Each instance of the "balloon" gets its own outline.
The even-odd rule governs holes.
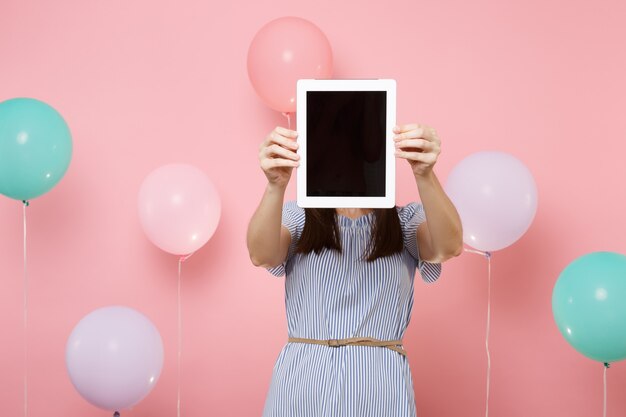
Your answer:
[[[59,182],[68,168],[72,153],[72,140],[68,126],[60,114],[53,108],[44,102],[30,98],[14,98],[0,103],[0,194],[19,200],[30,200],[47,192]]]
[[[329,41],[320,29],[308,20],[296,17],[281,17],[269,22],[258,31],[249,47],[247,61],[247,66],[249,78],[256,92],[265,103],[274,110],[287,113],[296,112],[296,85],[298,79],[311,78],[323,79],[330,78],[332,71],[332,51]]]
[[[552,297],[552,306],[554,319],[561,333],[569,344],[585,356],[598,361],[608,363],[621,360],[626,358],[626,256],[610,252],[595,252],[577,258],[562,271],[554,287]]]
[[[117,411],[131,407],[143,399],[155,386],[162,370],[163,360],[163,346],[161,337],[157,329],[150,320],[136,310],[122,306],[111,306],[98,309],[85,316],[74,328],[67,342],[66,349],[66,365],[71,381],[81,396],[94,405],[103,409]]]
[[[446,192],[456,207],[462,222],[464,235],[464,243],[481,251],[494,251],[507,247],[516,241],[526,232],[535,216],[537,205],[537,191],[535,182],[531,173],[521,161],[507,153],[495,151],[481,151],[466,157],[454,168],[448,177],[446,185]]]
[[[193,253],[205,244],[214,233],[220,218],[220,200],[217,190],[207,176],[199,169],[193,166],[184,164],[169,164],[156,169],[146,177],[141,186],[138,197],[138,205],[140,221],[146,235],[156,246],[167,252],[178,255],[185,255]]]

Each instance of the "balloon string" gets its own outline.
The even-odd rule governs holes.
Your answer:
[[[179,257],[178,264],[178,272],[177,295],[177,318],[178,336],[177,369],[177,416],[180,417],[180,402],[181,380],[181,363],[182,341],[182,331],[181,308],[181,279],[182,263],[192,256],[193,252],[192,253]]]
[[[488,296],[487,315],[486,336],[485,343],[487,359],[487,371],[486,394],[486,409],[485,416],[488,417],[489,398],[490,388],[490,379],[491,363],[489,347],[490,322],[491,298],[491,257],[489,252],[484,256],[486,256],[488,263]]]
[[[177,416],[180,417],[180,397],[181,375],[181,332],[181,289],[181,274],[182,264],[186,258],[180,256],[178,263],[177,305],[177,324],[178,330],[177,373]]]
[[[491,362],[489,347],[490,322],[491,298],[491,253],[486,251],[481,251],[465,248],[464,247],[464,251],[479,254],[485,256],[488,262],[488,284],[487,288],[488,292],[487,309],[486,335],[485,340],[485,344],[487,359],[487,369],[486,392],[485,416],[488,417],[489,407],[490,382]]]
[[[288,122],[288,128],[291,129],[291,120],[290,113],[288,112],[283,112],[282,115],[286,117]]]
[[[28,416],[27,399],[27,340],[28,342],[27,333],[27,322],[28,300],[28,287],[27,264],[27,247],[26,243],[27,233],[26,209],[29,205],[28,200],[23,200],[23,274],[23,315],[24,323],[23,321],[24,333],[24,387],[24,416]]]
[[[606,417],[607,411],[607,369],[610,367],[609,363],[604,362],[604,371],[603,378],[604,386],[603,407],[603,417]]]

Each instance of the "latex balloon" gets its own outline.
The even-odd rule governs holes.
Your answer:
[[[537,188],[531,172],[521,161],[509,154],[497,151],[481,151],[468,156],[455,166],[449,175],[446,184],[446,192],[457,209],[462,222],[465,244],[483,251],[494,251],[502,249],[514,243],[527,231],[535,216],[537,205]]]
[[[209,178],[199,169],[193,166],[185,164],[168,164],[153,171],[144,180],[139,191],[138,200],[138,208],[141,224],[146,235],[156,246],[167,252],[178,255],[187,255],[196,251],[208,241],[216,229],[219,221],[221,209],[219,194]]]
[[[161,373],[163,362],[163,346],[161,337],[157,329],[149,319],[134,309],[122,306],[111,306],[98,309],[85,316],[74,328],[66,344],[66,365],[71,381],[81,396],[94,405],[105,410],[117,411],[131,407],[141,401],[155,386]]]
[[[249,78],[256,92],[269,107],[280,112],[291,113],[296,111],[296,84],[298,79],[313,78],[323,79],[332,77],[332,52],[330,44],[323,32],[315,25],[309,21],[298,17],[282,17],[271,21],[261,28],[255,36],[249,47],[247,61],[247,66]]]
[[[561,333],[568,343],[585,356],[598,361],[608,363],[621,360],[626,358],[626,256],[611,252],[594,252],[577,258],[562,271],[553,289],[552,304],[554,319]]]
[[[72,153],[72,143],[70,131],[62,116],[53,108],[44,102],[30,98],[14,98],[0,103],[0,193],[11,198],[19,200],[30,200],[47,192],[59,182],[68,168]]]

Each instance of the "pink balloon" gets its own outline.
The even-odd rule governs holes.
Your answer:
[[[461,161],[449,174],[446,184],[446,192],[456,207],[462,222],[464,234],[464,243],[482,251],[493,251],[503,249],[516,241],[527,231],[535,216],[537,205],[537,188],[532,174],[520,160],[504,152],[492,151],[483,151],[472,154]]]
[[[312,23],[304,19],[296,17],[282,17],[271,21],[260,29],[250,45],[248,52],[247,66],[249,78],[256,92],[269,107],[280,112],[291,113],[296,111],[296,84],[298,79],[311,78],[323,79],[332,77],[332,51],[329,41],[320,29]]]
[[[158,330],[148,318],[134,309],[123,306],[110,306],[97,309],[87,315],[76,325],[66,343],[66,367],[72,383],[79,393],[92,404],[106,410],[117,411],[132,407],[146,397],[156,384],[161,373],[163,362],[163,343]]]
[[[167,252],[178,255],[186,255],[195,252],[207,242],[213,234],[219,221],[221,208],[218,192],[207,176],[199,169],[193,166],[184,164],[169,164],[156,169],[147,176],[141,186],[138,197],[138,205],[140,221],[146,235],[156,246]]]

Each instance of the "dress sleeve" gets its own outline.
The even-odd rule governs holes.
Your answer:
[[[402,229],[404,244],[405,247],[417,262],[417,267],[424,282],[430,283],[435,282],[439,277],[441,273],[441,263],[436,263],[424,261],[420,258],[419,253],[416,236],[416,232],[419,225],[426,220],[425,213],[421,204],[413,202],[404,207],[400,207],[398,212]]]
[[[282,211],[282,218],[281,222],[289,231],[291,236],[291,240],[286,258],[281,264],[271,268],[265,268],[273,275],[279,277],[284,276],[286,272],[285,269],[287,264],[294,254],[304,226],[305,218],[305,213],[304,209],[298,206],[295,201],[289,201],[284,203]]]

